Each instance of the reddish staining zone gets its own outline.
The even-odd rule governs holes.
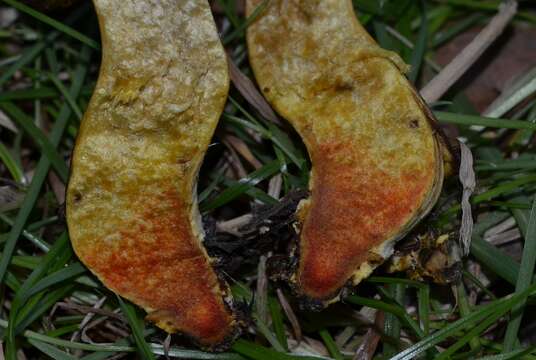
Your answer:
[[[142,206],[144,210],[139,221],[135,221],[119,231],[119,239],[112,244],[102,239],[97,241],[91,253],[82,254],[85,261],[106,285],[136,303],[146,308],[155,309],[147,315],[150,321],[165,322],[167,327],[187,334],[202,345],[212,346],[220,343],[233,333],[233,318],[223,301],[217,278],[191,232],[187,212],[175,192],[169,192],[149,202],[144,201]]]
[[[300,245],[301,255],[298,276],[299,287],[303,295],[320,300],[332,298],[367,258],[371,249],[393,236],[411,217],[421,205],[433,182],[433,162],[430,162],[429,172],[419,174],[403,172],[400,177],[393,177],[371,166],[362,166],[370,162],[362,159],[358,162],[342,163],[333,160],[334,156],[340,155],[338,147],[329,146],[320,146],[313,155],[314,171],[314,186],[311,197],[312,202],[303,225]]]

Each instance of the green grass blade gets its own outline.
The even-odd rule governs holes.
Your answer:
[[[408,77],[411,82],[415,84],[417,80],[420,73],[422,63],[426,52],[428,33],[428,26],[426,6],[422,0],[419,3],[421,10],[421,27],[418,34],[417,40],[412,53],[410,65],[411,65],[411,70]]]
[[[49,344],[33,339],[29,339],[29,343],[51,358],[55,360],[73,360],[77,359],[77,358]]]
[[[52,73],[49,73],[48,76],[49,78],[56,87],[64,97],[67,102],[71,107],[72,110],[77,117],[79,121],[81,121],[83,116],[82,112],[74,99],[70,94],[66,87],[63,84],[57,77],[57,76]]]
[[[73,38],[78,40],[84,44],[96,50],[100,50],[100,46],[98,42],[77,31],[69,26],[46,15],[16,0],[1,0],[4,2],[20,11],[25,13],[44,23]]]
[[[0,143],[0,159],[4,164],[13,178],[17,183],[23,183],[24,177],[22,170],[19,166],[17,162],[13,157],[11,153],[3,143]]]
[[[408,328],[412,330],[417,337],[422,338],[424,334],[419,326],[409,315],[404,308],[399,306],[387,303],[386,302],[353,295],[346,298],[345,299],[347,302],[358,305],[366,306],[380,310],[396,315]]]
[[[519,264],[496,247],[478,236],[473,236],[472,239],[470,253],[486,267],[490,268],[494,273],[515,286],[519,271]]]
[[[7,330],[7,334],[6,343],[7,347],[6,352],[6,358],[10,360],[16,358],[15,337],[17,332],[16,327],[24,301],[20,296],[31,290],[32,286],[44,275],[53,261],[57,261],[58,256],[68,248],[68,238],[65,232],[56,242],[50,251],[45,256],[43,260],[32,272],[26,280],[13,299],[9,315],[9,326]]]
[[[340,352],[333,338],[327,329],[320,329],[319,334],[330,354],[335,360],[343,360],[344,358]]]
[[[42,130],[37,127],[33,122],[33,119],[23,112],[11,102],[0,103],[0,108],[4,110],[11,118],[17,122],[40,147],[43,153],[52,164],[62,181],[66,182],[68,177],[69,170],[65,162],[56,150],[54,145],[45,135]]]
[[[275,160],[268,163],[261,168],[251,173],[245,178],[240,180],[239,183],[232,187],[226,189],[215,198],[207,203],[201,206],[201,211],[206,212],[219,207],[233,200],[244,193],[249,189],[253,187],[260,182],[279,172],[279,162]]]
[[[148,344],[145,340],[145,337],[143,333],[143,322],[139,318],[137,314],[134,306],[129,303],[125,302],[118,296],[118,301],[124,314],[127,318],[131,328],[133,337],[134,337],[137,347],[138,352],[141,357],[146,360],[155,360],[154,354],[152,352]]]
[[[268,305],[270,312],[271,317],[274,330],[278,341],[284,349],[284,351],[288,351],[287,337],[285,333],[285,328],[283,320],[282,311],[281,307],[278,301],[274,297],[270,296],[268,299]]]
[[[438,111],[434,111],[435,115],[440,122],[443,122],[471,126],[476,125],[494,128],[515,129],[521,129],[536,130],[536,123],[526,121],[507,119],[490,118],[473,115],[467,115]]]
[[[32,61],[44,50],[47,45],[47,41],[40,41],[29,48],[25,49],[18,60],[14,63],[4,72],[0,76],[0,88],[20,69]],[[53,33],[53,36],[49,36],[49,39],[52,40],[58,37],[59,33],[55,32],[57,33]]]
[[[418,303],[419,319],[424,335],[428,336],[430,329],[430,287],[427,283],[426,285],[418,289]]]
[[[522,359],[522,356],[533,352],[536,350],[536,347],[532,347],[525,349],[521,349],[505,353],[498,355],[485,356],[480,358],[479,360],[505,360],[518,359]]]
[[[513,108],[530,95],[536,92],[536,67],[534,67],[525,74],[506,90],[491,104],[483,115],[487,117],[494,118],[502,116]]]
[[[247,19],[238,27],[230,34],[223,39],[222,42],[225,45],[227,45],[238,37],[242,36],[244,31],[266,8],[270,1],[268,0],[263,0],[255,9]]]
[[[273,350],[249,341],[243,339],[239,339],[232,345],[232,349],[238,353],[255,360],[311,360],[330,359],[326,358],[317,356],[291,355],[283,353],[278,352]]]
[[[458,331],[466,328],[473,327],[475,323],[481,321],[486,318],[497,312],[502,311],[506,308],[506,311],[513,306],[528,297],[532,292],[536,291],[536,284],[525,291],[515,294],[508,298],[503,298],[483,306],[478,310],[473,312],[469,315],[454,322],[446,326],[403,351],[392,358],[391,360],[411,360],[421,353],[443,341]]]
[[[27,220],[36,202],[45,179],[49,171],[50,161],[44,154],[39,161],[37,166],[29,188],[7,239],[0,261],[0,282],[2,282],[10,262],[18,240],[23,230]],[[59,142],[71,113],[69,106],[64,105],[53,127],[50,136],[51,142],[56,146]],[[77,95],[79,92],[86,74],[86,69],[85,65],[79,65],[76,70],[71,88],[72,95]],[[11,341],[8,342],[8,359],[14,359],[16,350],[14,347],[14,329],[11,328]],[[90,53],[86,47],[82,52],[82,56],[88,60]]]
[[[34,60],[42,51],[59,37],[60,33],[61,32],[55,31],[47,35],[44,40],[38,42],[29,48],[23,51],[19,59],[14,63],[4,72],[0,76],[0,88],[20,69]],[[72,24],[79,20],[81,16],[87,12],[89,6],[85,6],[75,10],[67,17],[64,23],[67,24]]]
[[[516,285],[516,292],[520,292],[528,288],[532,282],[536,263],[536,198],[533,202],[527,229],[526,232],[521,263],[518,274]],[[512,309],[512,315],[507,327],[504,342],[504,352],[508,352],[513,350],[517,341],[517,336],[525,307],[525,303],[521,302],[516,307]]]
[[[74,278],[80,276],[86,272],[86,268],[82,264],[77,262],[66,267],[43,278],[38,282],[30,289],[25,293],[20,295],[21,301],[23,301],[27,299],[31,296],[37,293],[64,281],[68,279]]]

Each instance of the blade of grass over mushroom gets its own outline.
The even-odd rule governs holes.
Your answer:
[[[0,283],[4,276],[10,261],[20,235],[22,231],[39,195],[42,186],[50,167],[50,160],[43,154],[38,163],[30,185],[5,245],[3,251],[0,261]],[[71,110],[66,103],[62,108],[55,122],[50,134],[50,142],[56,146],[59,142],[62,136],[64,130],[71,115]],[[73,97],[77,96],[82,86],[87,70],[85,64],[79,64],[74,72],[72,85],[70,90]],[[89,59],[90,53],[89,49],[84,47],[81,53],[84,59]]]
[[[84,44],[96,50],[100,50],[100,45],[96,41],[77,31],[69,26],[46,15],[16,0],[1,0],[5,3],[27,14],[44,23],[73,38],[78,40]]]
[[[148,344],[145,340],[143,325],[142,321],[139,317],[133,305],[122,300],[121,297],[117,296],[117,299],[121,307],[123,313],[127,318],[132,331],[133,336],[136,343],[138,352],[141,357],[146,360],[151,360],[155,359],[155,358]]]
[[[12,117],[32,138],[41,148],[44,154],[51,163],[62,180],[66,183],[69,171],[65,162],[58,153],[55,148],[55,146],[34,123],[32,118],[27,115],[12,103],[8,102],[0,102],[0,108]]]
[[[467,115],[451,113],[447,112],[433,111],[439,121],[448,123],[471,126],[472,125],[477,125],[494,128],[517,129],[521,129],[536,130],[536,124],[530,122],[518,120],[490,118],[473,115]]]
[[[529,287],[533,280],[534,274],[534,270],[536,263],[536,198],[533,202],[528,224],[524,238],[523,253],[516,284],[516,292],[521,292]],[[521,302],[512,309],[511,318],[507,327],[504,342],[504,352],[514,350],[516,344],[518,331],[519,331],[525,308],[524,302]]]

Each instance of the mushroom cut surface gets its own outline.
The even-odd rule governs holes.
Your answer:
[[[67,216],[69,232],[74,250],[83,263],[111,290],[145,309],[149,319],[168,332],[181,332],[206,349],[217,349],[236,336],[238,325],[228,287],[215,273],[202,243],[203,233],[196,198],[196,184],[198,171],[224,106],[228,92],[229,80],[226,58],[207,0],[94,0],[101,31],[103,54],[99,78],[93,95],[82,122],[72,159],[72,172],[67,191]]]
[[[277,112],[291,123],[305,143],[312,163],[309,198],[301,202],[298,208],[299,230],[299,245],[295,255],[299,257],[296,268],[290,280],[297,293],[320,307],[338,299],[341,289],[348,285],[355,285],[368,275],[391,254],[394,242],[402,237],[427,214],[436,201],[441,190],[444,173],[442,140],[436,134],[431,114],[404,75],[407,65],[395,54],[379,47],[357,20],[350,0],[272,0],[248,28],[247,37],[250,62],[260,89]],[[250,16],[263,1],[247,0],[247,12]]]

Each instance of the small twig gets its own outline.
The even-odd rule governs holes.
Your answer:
[[[252,214],[247,214],[225,221],[216,223],[216,230],[219,232],[232,234],[238,236],[242,234],[239,230],[242,227],[251,222],[252,218]]]
[[[269,317],[268,310],[268,280],[266,274],[266,265],[267,257],[263,255],[259,258],[256,292],[255,300],[256,314],[259,320],[261,320],[264,324],[268,324]]]
[[[226,145],[230,146],[256,169],[260,169],[262,167],[262,163],[254,156],[249,147],[244,141],[237,137],[233,136],[229,134],[224,134],[222,140]]]
[[[504,30],[517,11],[517,1],[509,0],[501,5],[499,12],[483,30],[474,38],[472,42],[463,49],[458,56],[454,59],[435,77],[421,90],[421,95],[427,103],[433,103],[440,99],[448,90],[469,68],[473,64]]]
[[[6,128],[15,133],[18,133],[18,129],[17,127],[9,117],[2,111],[0,111],[0,126],[2,126]]]
[[[61,204],[65,203],[65,197],[66,189],[65,185],[56,174],[55,172],[51,171],[48,176],[49,183],[56,198],[59,204]]]
[[[281,289],[277,288],[276,291],[278,299],[282,308],[285,313],[287,318],[292,326],[295,338],[299,344],[302,340],[302,333],[299,321],[288,301],[284,295]]]
[[[169,353],[171,345],[171,334],[168,334],[165,339],[163,343],[164,356],[165,356],[167,360],[171,359],[170,358]]]
[[[264,118],[277,124],[281,124],[281,122],[271,107],[257,89],[253,82],[245,75],[240,70],[233,62],[231,58],[228,56],[229,72],[232,83],[248,103],[254,107]]]
[[[66,309],[74,310],[83,314],[93,313],[110,317],[121,321],[126,323],[127,321],[122,315],[112,312],[112,311],[96,308],[89,306],[80,305],[72,303],[59,302],[57,305],[58,307]]]
[[[495,245],[503,245],[510,242],[517,240],[521,238],[521,234],[520,229],[516,228],[514,229],[508,230],[504,232],[491,235],[492,236],[484,237],[484,241],[485,240]]]
[[[94,312],[90,312],[85,315],[79,326],[79,330],[75,331],[71,336],[70,341],[72,342],[77,341],[81,333],[87,325],[95,315],[95,313]],[[93,308],[98,309],[103,305],[107,298],[108,297],[104,296],[102,298],[97,301],[93,307]],[[80,351],[76,352],[77,357],[80,357],[81,353]]]
[[[245,178],[247,175],[247,173],[239,159],[238,155],[234,149],[225,141],[222,142],[228,147],[228,151],[225,155],[226,159],[230,165],[229,171],[231,176],[233,176],[237,179]]]
[[[276,175],[270,179],[268,189],[268,195],[276,199],[280,198],[281,189],[282,185],[282,178],[281,174]]]
[[[385,315],[381,310],[376,313],[374,325],[370,327],[364,337],[361,344],[354,355],[353,360],[371,360],[373,357],[378,345],[381,338],[381,334],[379,330],[384,327],[384,321]]]
[[[487,230],[484,234],[484,239],[488,238],[493,236],[504,232],[516,226],[517,224],[514,218],[510,217],[505,220]]]

